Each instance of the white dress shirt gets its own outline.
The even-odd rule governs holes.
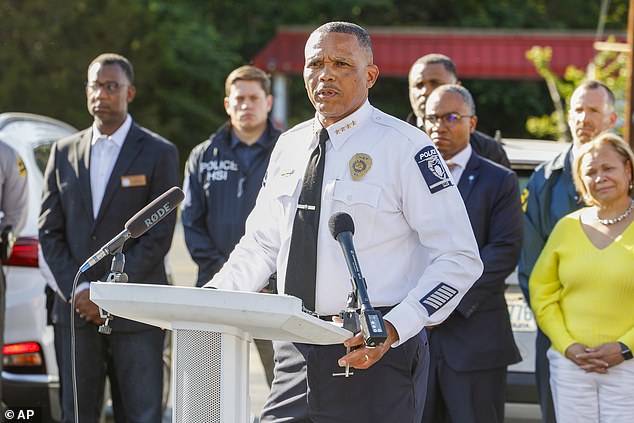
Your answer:
[[[105,192],[111,174],[123,144],[132,124],[132,119],[129,113],[123,124],[110,136],[102,135],[94,124],[92,128],[92,136],[90,158],[90,177],[93,211],[93,217],[97,218]]]
[[[90,165],[89,169],[93,211],[93,218],[97,218],[109,179],[123,144],[132,124],[132,119],[129,113],[123,124],[110,136],[101,134],[97,127],[93,123],[92,130],[92,135],[90,155]],[[76,288],[75,293],[77,294],[89,288],[89,282],[82,282]]]
[[[466,147],[451,158],[452,159],[447,160],[447,164],[451,163],[449,166],[453,179],[457,185],[458,184],[462,175],[471,156],[473,151],[471,145],[468,143]]]
[[[340,247],[328,231],[328,220],[335,212],[348,212],[355,222],[354,242],[360,266],[367,283],[369,297],[374,307],[397,305],[386,316],[399,333],[400,340],[395,346],[415,335],[424,327],[442,322],[458,304],[462,296],[482,273],[482,265],[464,204],[442,160],[427,135],[413,126],[375,109],[367,102],[356,112],[327,128],[330,138],[327,143],[318,240],[317,265],[316,312],[323,315],[338,314],[346,305],[347,294],[351,289],[350,276]],[[292,227],[306,164],[318,141],[319,121],[315,118],[293,128],[281,135],[272,154],[265,184],[247,221],[245,234],[224,266],[207,285],[223,289],[258,291],[266,285],[269,275],[277,270],[279,292],[284,292],[286,268]],[[366,170],[357,181],[353,179],[349,163],[360,155],[365,155]]]

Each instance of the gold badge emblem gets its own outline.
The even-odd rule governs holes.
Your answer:
[[[368,154],[362,153],[356,153],[351,159],[349,163],[350,171],[351,176],[354,181],[358,181],[371,169],[372,163],[372,158]]]

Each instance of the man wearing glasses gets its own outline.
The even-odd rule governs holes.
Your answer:
[[[425,103],[431,94],[437,87],[447,84],[461,84],[457,76],[456,66],[450,58],[441,54],[432,53],[417,59],[410,69],[408,77],[409,97],[412,110],[406,121],[424,130]],[[484,157],[510,168],[510,163],[501,143],[489,136],[475,129],[470,136],[470,143],[475,152]]]
[[[67,302],[55,296],[53,315],[56,351],[60,372],[63,423],[75,422],[71,360],[72,354],[76,353],[78,416],[81,423],[95,423],[99,421],[103,403],[105,378],[107,373],[113,390],[114,411],[118,421],[141,423],[161,422],[163,330],[119,317],[111,322],[112,334],[100,334],[97,327],[105,321],[99,316],[99,309],[89,298],[90,281],[105,280],[109,276],[110,260],[106,258],[81,275],[76,292],[72,290],[75,273],[86,259],[120,232],[133,215],[170,188],[179,184],[178,152],[174,145],[134,123],[128,111],[128,105],[135,97],[133,65],[124,57],[116,54],[102,54],[93,60],[88,69],[86,89],[87,107],[94,120],[91,127],[58,142],[53,146],[45,174],[45,184],[40,217],[39,237],[46,260]],[[167,284],[164,259],[170,247],[177,214],[172,213],[140,237],[128,240],[123,249],[126,260],[125,270],[131,282]],[[75,349],[71,347],[71,325],[75,327]],[[74,311],[69,307],[73,293],[75,298]]]
[[[523,222],[517,178],[513,172],[477,154],[468,140],[476,128],[477,120],[474,102],[468,90],[458,85],[442,85],[434,90],[426,102],[424,123],[426,131],[447,163],[466,207],[484,266],[484,272],[462,299],[449,318],[439,325],[427,328],[430,348],[430,366],[426,401],[422,423],[466,422],[479,423],[502,423],[504,419],[504,397],[507,366],[522,360],[514,341],[506,303],[504,298],[505,278],[514,270],[519,257],[523,235]]]

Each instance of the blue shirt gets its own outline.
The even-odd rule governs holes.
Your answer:
[[[266,130],[255,143],[249,145],[241,141],[236,135],[234,131],[231,131],[231,138],[230,145],[236,156],[241,163],[243,168],[248,170],[251,166],[255,157],[261,152],[265,150],[266,139],[268,138],[268,134]]]

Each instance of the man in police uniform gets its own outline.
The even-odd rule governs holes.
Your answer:
[[[356,251],[373,305],[384,312],[388,338],[375,348],[367,348],[359,334],[345,341],[344,345],[320,346],[274,341],[276,360],[275,380],[261,415],[261,422],[350,421],[419,421],[422,415],[429,359],[423,327],[443,322],[483,270],[464,205],[443,161],[429,139],[422,131],[371,106],[367,94],[377,79],[379,71],[373,60],[370,38],[363,28],[347,22],[331,22],[321,26],[310,35],[305,47],[304,79],[309,99],[316,110],[315,117],[282,134],[274,150],[267,172],[267,180],[247,221],[246,233],[223,267],[207,286],[228,289],[257,291],[265,285],[267,275],[278,270],[278,291],[286,293],[313,279],[313,304],[308,296],[303,298],[305,306],[325,319],[344,310],[350,285],[348,270],[339,246],[327,230],[328,220],[333,213],[346,212],[354,218]],[[311,218],[318,222],[314,255],[297,258],[295,248],[309,242],[297,242],[295,227],[301,227],[297,217]],[[316,203],[299,204],[299,197],[320,173],[322,177]],[[298,275],[290,271],[316,261],[316,271]],[[346,364],[356,369],[351,377],[332,376]],[[320,164],[324,157],[323,172],[310,173],[315,161]],[[345,345],[359,347],[346,355]]]
[[[449,84],[461,84],[457,76],[456,66],[450,58],[444,55],[432,53],[417,59],[410,69],[408,77],[409,97],[412,110],[406,120],[410,123],[424,130],[425,104],[433,90],[442,85]],[[475,130],[470,136],[470,144],[476,153],[486,158],[510,168],[510,162],[501,144],[491,137],[479,131]]]
[[[22,159],[12,147],[0,140],[0,231],[2,235],[0,259],[0,352],[3,346],[6,285],[5,277],[2,267],[2,261],[7,259],[10,239],[13,235],[17,236],[24,226],[27,216],[28,196],[27,171]],[[0,411],[3,411],[2,393],[0,388]],[[2,369],[2,360],[0,360],[0,373]]]
[[[472,149],[468,139],[477,126],[476,108],[472,96],[466,88],[458,85],[443,85],[433,91],[426,104],[425,124],[427,132],[449,166],[466,207],[484,266],[483,274],[466,294],[449,318],[439,325],[429,328],[430,371],[423,423],[463,422],[480,423],[503,423],[507,366],[519,362],[521,357],[514,341],[507,305],[504,296],[506,278],[515,269],[522,245],[523,223],[518,182],[514,172],[479,155]]]
[[[243,235],[246,218],[253,208],[269,162],[271,152],[281,132],[274,125],[268,115],[272,106],[271,84],[269,76],[263,71],[253,66],[241,66],[230,73],[225,82],[224,106],[230,120],[208,139],[193,149],[187,162],[184,181],[185,200],[182,207],[182,218],[185,241],[191,256],[198,266],[198,275],[196,286],[201,286],[208,282],[222,266],[235,246]],[[270,386],[273,378],[273,353],[271,341],[266,340],[255,340]]]
[[[569,149],[551,160],[537,167],[530,179],[522,195],[522,205],[524,212],[525,236],[518,268],[518,279],[525,297],[529,303],[528,283],[531,272],[549,236],[558,220],[583,206],[573,182],[572,165],[576,151],[583,145],[614,126],[617,116],[614,110],[615,96],[608,87],[598,81],[586,81],[573,91],[568,112],[568,122],[573,138],[573,142]],[[546,354],[551,341],[538,329],[535,354],[537,383],[543,423],[555,423],[555,419],[549,380],[549,366]]]

